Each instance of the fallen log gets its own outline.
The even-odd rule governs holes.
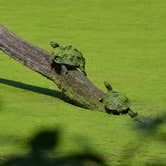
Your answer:
[[[11,32],[6,28],[4,26],[0,25],[0,50],[1,50],[8,55],[24,65],[37,72],[41,74],[54,82],[57,86],[74,104],[79,105],[83,107],[91,109],[105,112],[104,106],[103,105],[99,100],[104,94],[101,90],[96,87],[85,75],[80,72],[76,70],[69,70],[69,71],[66,75],[62,76],[51,64],[51,58],[50,54],[46,51],[42,49],[32,45],[18,37],[18,36]]]

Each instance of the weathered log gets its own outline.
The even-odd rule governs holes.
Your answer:
[[[99,102],[99,99],[105,94],[100,90],[85,76],[80,72],[76,70],[69,70],[69,72],[64,76],[60,75],[56,70],[55,68],[51,66],[51,61],[50,54],[46,51],[40,48],[34,46],[28,43],[17,36],[4,27],[5,26],[0,25],[0,49],[5,53],[19,62],[33,70],[41,74],[54,82],[63,93],[74,103],[90,109],[102,111],[106,112],[105,111],[105,110],[102,103]]]

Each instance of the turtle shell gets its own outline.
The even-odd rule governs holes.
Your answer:
[[[117,111],[117,113],[122,113],[129,109],[129,105],[128,98],[124,95],[121,93],[114,91],[108,91],[103,97],[103,103],[106,108],[107,109],[111,111]]]
[[[75,49],[71,46],[67,46],[65,47],[58,47],[54,49],[53,55],[54,57],[53,56],[53,61],[59,64],[62,64],[71,66],[75,67],[84,66],[85,64],[85,59],[82,54],[81,52],[76,49]]]

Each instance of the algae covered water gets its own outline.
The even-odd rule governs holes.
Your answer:
[[[105,80],[111,83],[115,90],[122,92],[129,98],[131,109],[141,115],[154,118],[165,112],[166,104],[166,80],[165,55],[166,51],[165,46],[165,13],[166,2],[162,0],[155,1],[139,0],[80,0],[76,1],[70,0],[62,0],[58,1],[50,0],[33,0],[23,1],[19,0],[7,1],[0,0],[0,24],[4,25],[25,40],[46,50],[51,51],[49,42],[53,40],[64,45],[70,44],[79,49],[83,54],[86,59],[86,71],[90,79],[101,89],[105,89],[103,83]],[[60,126],[63,131],[63,134],[58,153],[63,154],[80,151],[88,145],[95,151],[101,154],[111,164],[116,165],[124,163],[124,158],[133,154],[134,148],[140,148],[134,157],[134,164],[140,165],[146,162],[161,161],[165,160],[166,152],[163,143],[153,140],[154,136],[150,136],[144,141],[142,141],[144,137],[140,137],[136,130],[132,128],[133,123],[129,117],[125,115],[119,116],[111,116],[103,113],[87,110],[67,103],[62,95],[52,82],[32,71],[0,52],[0,136],[0,155],[4,156],[16,154],[22,154],[27,152],[24,143],[32,134],[32,133],[40,128]],[[160,133],[165,131],[165,126],[163,123],[156,131]]]

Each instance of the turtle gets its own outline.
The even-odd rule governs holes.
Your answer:
[[[104,105],[105,109],[107,113],[116,115],[125,114],[129,114],[129,116],[133,118],[137,116],[137,113],[133,112],[129,107],[129,101],[127,97],[123,94],[119,92],[113,90],[111,85],[107,82],[105,80],[104,84],[107,90],[107,91],[104,95],[100,100]]]
[[[68,70],[75,69],[77,70],[78,68],[86,77],[87,75],[85,71],[85,58],[84,58],[82,53],[75,48],[72,48],[74,47],[70,45],[64,46],[66,47],[61,46],[57,43],[53,41],[50,43],[54,50],[52,53],[52,61],[53,63],[61,65],[61,73],[62,75],[66,75],[68,71]]]

